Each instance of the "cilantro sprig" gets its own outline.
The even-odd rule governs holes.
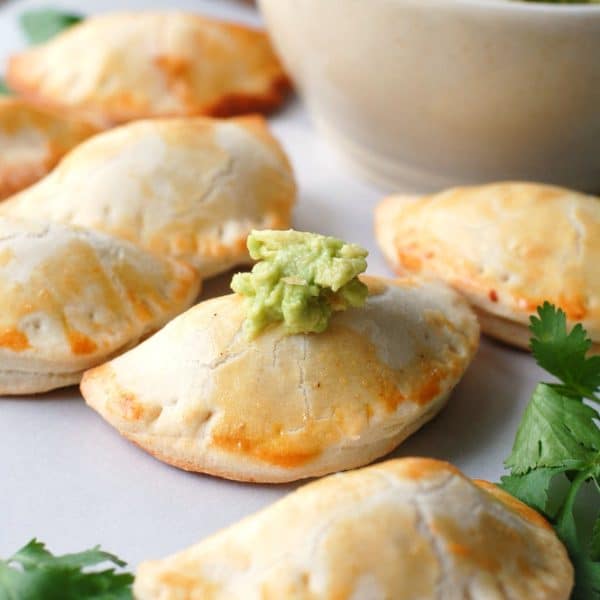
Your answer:
[[[77,24],[82,21],[83,17],[78,14],[69,13],[55,9],[49,8],[27,11],[21,15],[20,22],[23,32],[30,44],[39,44],[47,41],[64,30]]]
[[[82,21],[85,18],[79,14],[69,13],[55,9],[49,8],[34,10],[24,12],[20,17],[20,23],[23,33],[30,44],[39,44],[47,41],[64,30],[73,26]],[[10,95],[13,93],[5,81],[4,77],[0,76],[0,96],[5,95]]]
[[[91,600],[132,600],[131,585],[134,577],[128,573],[116,572],[115,567],[123,567],[127,564],[114,555],[101,550],[98,546],[80,553],[55,556],[45,548],[44,543],[34,539],[6,560],[0,560],[0,600],[79,600],[84,598]],[[113,565],[106,568],[98,570],[102,565]]]
[[[537,362],[540,366],[563,382],[561,384],[548,384],[558,390],[564,395],[576,398],[587,398],[600,403],[600,355],[585,357],[593,345],[581,323],[576,325],[567,333],[566,316],[563,311],[546,302],[538,311],[539,318],[535,316],[531,317],[530,329],[534,335],[531,341],[531,348]]]
[[[600,430],[598,423],[600,416],[590,402],[600,403],[600,356],[587,357],[592,345],[584,328],[579,323],[568,332],[565,313],[546,302],[531,319],[531,349],[538,364],[558,379],[559,383],[541,383],[537,385],[517,431],[512,451],[505,463],[511,474],[503,477],[501,485],[507,491],[545,515],[567,548],[576,571],[576,582],[573,600],[600,600],[600,513],[596,518],[592,531],[587,535],[575,509],[578,498],[584,487],[592,487],[600,505]]]
[[[11,91],[8,87],[5,80],[1,75],[0,78],[0,95],[10,95]]]

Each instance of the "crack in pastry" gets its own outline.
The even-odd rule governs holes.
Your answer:
[[[479,335],[477,321],[466,303],[445,285],[407,279],[394,282],[378,278],[363,277],[372,292],[364,307],[333,314],[329,329],[319,334],[287,335],[283,324],[274,324],[252,340],[241,334],[245,314],[243,298],[234,294],[203,302],[179,317],[139,347],[85,374],[81,387],[86,402],[129,439],[160,459],[181,468],[244,481],[284,482],[364,465],[394,448],[440,410],[475,354]],[[212,415],[209,427],[197,428],[208,412]]]
[[[548,301],[564,310],[570,323],[581,322],[589,333],[597,352],[600,347],[600,199],[557,187],[538,184],[508,182],[475,187],[454,188],[431,196],[419,197],[392,196],[384,200],[376,209],[375,230],[379,244],[391,265],[401,274],[411,273],[443,279],[467,297],[480,316],[483,331],[513,345],[529,348],[528,318],[543,301]]]
[[[188,307],[196,298],[200,285],[200,277],[191,267],[173,260],[156,257],[131,244],[95,232],[54,224],[0,217],[0,387],[0,394],[20,394],[40,392],[78,382],[83,371],[108,359],[132,346]]]
[[[96,128],[82,121],[65,117],[39,109],[16,97],[0,97],[0,199],[7,197],[36,182],[48,173],[68,151],[96,132]]]
[[[245,240],[253,228],[284,228],[289,226],[296,188],[290,164],[261,117],[246,117],[232,120],[215,120],[206,118],[141,121],[95,136],[69,154],[52,173],[37,184],[0,204],[0,214],[66,223],[100,231],[128,240],[155,254],[171,256],[191,264],[205,277],[227,270],[236,265],[250,262]]]
[[[112,13],[90,17],[47,42],[12,56],[8,62],[7,79],[10,87],[29,100],[41,106],[59,108],[69,114],[79,114],[104,127],[144,118],[205,115],[222,117],[273,110],[282,103],[291,85],[264,32],[241,25],[219,21],[191,13],[172,11],[166,12]]]
[[[201,600],[279,600],[286,597],[298,600],[357,600],[367,598],[464,600],[489,598],[553,600],[568,600],[573,583],[573,570],[566,551],[550,526],[539,514],[490,484],[470,480],[449,464],[431,459],[409,458],[394,460],[355,471],[334,475],[307,485],[265,509],[168,558],[141,563],[136,575],[133,593],[138,600]]]

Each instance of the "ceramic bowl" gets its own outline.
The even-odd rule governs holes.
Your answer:
[[[511,179],[546,181],[587,190],[600,191],[600,5],[555,5],[506,0],[259,0],[265,20],[276,47],[304,97],[317,125],[357,169],[390,190],[424,191],[458,184]]]

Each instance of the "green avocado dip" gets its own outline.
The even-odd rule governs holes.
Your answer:
[[[252,232],[246,243],[251,257],[258,262],[250,273],[238,273],[232,278],[231,289],[246,298],[246,317],[244,328],[247,338],[252,339],[271,323],[282,322],[287,334],[310,333],[319,333],[327,329],[332,312],[363,306],[368,294],[367,286],[356,277],[367,269],[367,251],[356,244],[349,244],[332,237],[290,230],[286,231],[265,230]]]

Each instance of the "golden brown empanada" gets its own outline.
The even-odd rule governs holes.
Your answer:
[[[81,386],[85,401],[128,438],[158,458],[181,468],[244,481],[284,482],[364,465],[387,453],[437,413],[471,361],[478,344],[479,331],[476,318],[462,298],[443,284],[404,280],[394,282],[377,278],[365,278],[371,292],[365,307],[333,314],[329,328],[320,334],[286,335],[283,324],[274,325],[249,342],[241,329],[246,315],[242,296],[230,295],[203,302],[179,317],[139,347],[85,374]]]
[[[141,563],[136,575],[133,592],[137,600],[508,600],[568,600],[573,583],[573,570],[566,551],[549,525],[539,514],[493,485],[468,479],[448,463],[427,459],[409,458],[391,461],[349,473],[339,474],[311,483],[260,512],[169,558]]]
[[[0,199],[15,193],[39,180],[50,171],[69,150],[94,133],[96,129],[85,122],[62,117],[56,114],[40,110],[16,97],[0,97]]]
[[[132,346],[189,306],[197,296],[200,282],[197,274],[191,267],[173,260],[156,257],[129,243],[94,232],[58,225],[0,217],[0,394],[20,394],[40,392],[78,382],[84,370],[100,363]]]
[[[111,13],[92,17],[60,34],[45,44],[30,48],[12,57],[8,63],[7,77],[10,87],[25,97],[43,106],[61,107],[85,116],[104,126],[150,117],[201,115],[224,116],[270,110],[280,105],[290,83],[264,32],[232,23],[222,22],[188,13],[173,11],[165,12]]]
[[[387,258],[399,274],[416,273],[441,278],[466,295],[479,314],[483,331],[508,343],[527,348],[529,339],[528,320],[539,304],[548,301],[562,308],[571,322],[582,322],[598,351],[600,339],[600,199],[565,189],[538,184],[509,182],[482,186],[457,188],[428,197],[411,197],[393,196],[383,201],[376,210],[375,225],[377,239]]]
[[[95,136],[69,154],[51,174],[34,186],[0,204],[0,214],[62,222],[102,231],[133,242],[154,253],[172,256],[193,264],[205,277],[251,261],[246,248],[246,239],[251,229],[288,228],[296,190],[290,165],[280,146],[271,136],[262,117],[247,117],[229,120],[219,120],[201,118],[139,121]]]

